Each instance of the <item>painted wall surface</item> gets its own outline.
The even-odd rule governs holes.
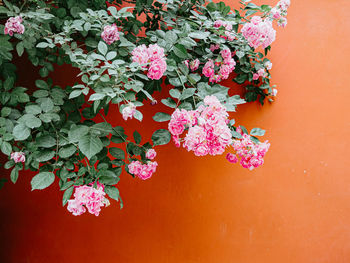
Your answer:
[[[292,0],[286,30],[278,29],[277,39],[269,56],[273,63],[273,82],[278,84],[279,91],[277,101],[262,107],[256,103],[251,103],[238,108],[237,122],[250,128],[261,127],[267,130],[265,138],[270,140],[272,145],[266,157],[264,166],[251,172],[226,161],[224,157],[199,158],[183,149],[178,149],[172,144],[157,149],[159,166],[156,174],[148,181],[137,180],[123,173],[119,187],[126,207],[120,211],[116,202],[102,211],[99,217],[88,214],[78,217],[72,216],[61,204],[62,195],[56,184],[45,190],[30,192],[31,172],[22,172],[16,185],[9,183],[0,191],[0,262],[108,262],[143,263],[166,262],[172,263],[187,262],[210,263],[214,262],[233,263],[333,263],[350,262],[350,197],[349,146],[350,124],[348,115],[350,90],[349,86],[350,70],[350,0]],[[151,117],[157,110],[147,105],[143,110],[145,117],[142,128],[145,138],[150,138],[154,123]],[[74,80],[74,73],[63,68],[53,77],[56,84],[71,84]],[[25,64],[19,64],[19,70],[25,77],[21,80],[24,85],[33,85],[35,78]],[[114,126],[123,121],[115,109],[108,119]],[[141,128],[135,120],[127,122],[130,126],[129,135],[136,128]],[[237,7],[237,0],[225,1]],[[255,1],[260,4],[273,1]]]

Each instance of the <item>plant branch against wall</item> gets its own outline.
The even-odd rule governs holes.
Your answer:
[[[234,10],[222,3],[215,3],[202,0],[115,1],[93,0],[89,1],[67,0],[42,1],[38,0],[4,1],[4,5],[0,7],[0,14],[4,22],[0,27],[0,66],[1,70],[0,93],[1,112],[0,123],[0,139],[1,151],[10,158],[3,166],[11,171],[11,182],[16,183],[20,171],[28,169],[38,172],[31,180],[32,189],[43,189],[58,181],[63,194],[63,204],[76,216],[87,211],[98,216],[102,207],[110,204],[108,197],[123,204],[116,186],[123,169],[134,177],[145,180],[151,177],[157,168],[155,147],[169,143],[172,139],[177,147],[182,146],[197,156],[220,155],[227,151],[226,159],[233,164],[239,161],[242,166],[251,170],[263,164],[263,158],[269,148],[269,142],[260,142],[257,137],[265,134],[264,130],[255,127],[249,132],[241,125],[235,126],[235,121],[227,114],[236,110],[237,105],[256,100],[263,104],[265,100],[273,101],[278,91],[270,83],[270,71],[272,64],[266,57],[276,34],[272,24],[276,21],[279,26],[286,26],[287,9],[290,4],[289,0],[282,0],[274,7],[266,5],[258,6],[247,0],[241,1],[241,10]],[[142,135],[135,130],[131,139],[126,135],[124,127],[129,119],[134,118],[142,122],[142,107],[147,100],[156,107],[157,102],[153,97],[154,91],[160,91],[163,96],[161,103],[172,109],[172,115],[158,111],[152,118],[157,122],[168,122],[168,129],[155,130],[149,143],[141,144]],[[37,89],[31,94],[23,87],[15,86],[21,76],[16,75],[16,67],[13,63],[14,51],[20,57],[26,52],[28,60],[35,66],[39,66],[40,79],[35,82]],[[48,76],[54,65],[70,64],[79,69],[80,84],[64,87],[56,86]],[[237,95],[229,95],[229,88],[219,83],[229,78],[245,87],[246,91],[244,99]],[[110,107],[118,107],[124,120],[119,126],[114,127],[105,120]],[[162,91],[162,84],[170,84],[172,88],[167,92]],[[96,123],[96,116],[100,117],[105,121]],[[120,7],[124,3],[132,4],[132,7]],[[142,14],[146,19],[140,20]]]

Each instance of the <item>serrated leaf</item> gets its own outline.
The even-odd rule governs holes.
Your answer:
[[[123,150],[116,147],[112,147],[110,148],[109,149],[109,153],[114,157],[118,159],[122,159],[121,160],[125,159],[125,152]]]
[[[262,129],[258,128],[253,128],[250,133],[250,135],[255,136],[264,136],[266,131]]]
[[[96,136],[94,136],[90,134],[91,135],[86,135],[80,138],[79,140],[79,144],[78,144],[81,151],[89,160],[103,149],[103,144],[101,140]]]
[[[51,185],[54,181],[55,179],[55,175],[51,172],[41,172],[33,177],[31,181],[32,191],[37,189],[40,190],[46,188]]]
[[[110,186],[106,186],[104,190],[105,190],[106,194],[111,198],[117,201],[119,201],[119,191],[116,187]]]
[[[68,132],[68,137],[71,142],[76,142],[82,137],[86,135],[89,131],[89,127],[83,125],[79,125],[74,127]]]
[[[21,141],[27,139],[30,135],[30,129],[23,124],[21,123],[15,126],[13,130],[13,134],[15,137],[15,139]]]
[[[171,135],[169,131],[164,129],[159,129],[154,132],[151,138],[154,145],[164,145],[169,143],[171,139]]]
[[[135,130],[133,134],[134,139],[135,143],[140,144],[140,143],[142,139],[141,135],[140,134],[140,133]]]
[[[70,188],[66,189],[63,195],[62,204],[64,207],[65,205],[68,201],[72,195],[73,191],[74,191],[74,187],[72,185]]]
[[[153,117],[153,121],[154,120],[158,122],[163,122],[167,121],[171,119],[171,115],[170,115],[166,113],[161,112],[157,112]]]

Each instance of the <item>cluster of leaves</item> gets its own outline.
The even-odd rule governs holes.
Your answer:
[[[8,156],[14,151],[23,151],[27,157],[25,163],[15,163],[11,159],[3,165],[7,169],[11,169],[11,181],[15,183],[22,168],[40,172],[32,178],[32,189],[43,189],[52,184],[57,176],[63,194],[63,206],[67,202],[76,186],[98,181],[106,185],[106,192],[111,198],[121,201],[116,185],[123,168],[128,172],[126,164],[137,158],[146,163],[145,151],[155,146],[170,143],[170,133],[162,128],[154,132],[150,142],[142,143],[141,133],[135,131],[132,138],[128,138],[122,126],[112,127],[105,119],[111,104],[117,104],[121,111],[127,102],[141,107],[146,99],[153,101],[153,92],[161,90],[163,81],[173,86],[160,102],[171,108],[196,109],[201,103],[206,95],[216,95],[229,111],[235,111],[237,105],[259,99],[262,104],[271,89],[268,76],[261,83],[253,80],[253,72],[261,68],[267,60],[263,54],[252,49],[238,31],[239,27],[257,7],[261,12],[265,8],[243,3],[245,16],[222,3],[207,3],[203,0],[114,1],[96,0],[85,1],[73,0],[61,0],[43,1],[37,0],[3,1],[5,5],[0,7],[0,15],[4,23],[8,17],[21,15],[25,29],[24,34],[15,34],[12,38],[3,34],[5,25],[0,25],[0,102],[1,106],[0,129],[0,139],[1,151]],[[229,95],[229,88],[219,84],[210,85],[207,78],[197,72],[190,72],[182,61],[199,58],[202,65],[214,55],[208,50],[212,43],[235,50],[234,58],[237,63],[234,74],[234,81],[240,84],[248,82],[245,100],[238,95]],[[137,45],[158,43],[164,49],[167,57],[167,70],[163,79],[150,81],[140,64],[130,62],[131,52]],[[15,49],[18,56],[25,54],[34,66],[38,66],[41,78],[36,81],[36,90],[31,94],[26,88],[16,86],[18,78],[13,60]],[[65,87],[56,86],[48,76],[54,69],[55,65],[69,64],[79,69],[80,83]],[[115,23],[120,28],[120,39],[108,46],[101,38],[103,27]],[[213,22],[218,19],[228,21],[233,25],[234,41],[229,41],[219,36],[225,33],[213,27]],[[169,121],[170,117],[167,113],[159,112],[152,117],[157,122]],[[134,4],[134,8],[119,8],[125,2]],[[261,136],[264,132],[257,128],[250,135]],[[141,111],[136,111],[135,118],[141,121],[143,117]],[[233,127],[232,132],[234,137],[240,138]],[[96,123],[96,116],[105,121]],[[143,14],[146,18],[144,22],[139,19]]]

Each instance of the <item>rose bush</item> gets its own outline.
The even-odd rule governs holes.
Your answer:
[[[56,180],[63,192],[63,203],[74,216],[87,212],[98,216],[101,208],[109,205],[108,197],[118,201],[123,205],[116,185],[123,170],[132,175],[143,180],[150,178],[156,172],[157,166],[155,147],[169,143],[172,139],[177,147],[182,146],[198,156],[222,154],[227,151],[226,159],[233,164],[239,161],[244,168],[253,169],[261,165],[270,145],[267,141],[261,143],[256,136],[263,136],[265,131],[256,127],[249,132],[241,125],[235,126],[234,120],[229,118],[229,112],[236,111],[237,105],[257,100],[262,104],[266,99],[272,102],[278,91],[270,82],[272,64],[266,57],[275,38],[274,21],[280,26],[285,26],[289,0],[281,0],[273,7],[266,5],[257,6],[248,0],[241,1],[241,10],[234,10],[222,3],[215,3],[202,0],[115,1],[95,0],[88,1],[68,0],[44,1],[40,0],[4,1],[0,13],[3,22],[0,26],[0,100],[1,106],[0,129],[0,150],[10,159],[3,165],[7,169],[11,169],[10,180],[16,184],[20,170],[27,169],[38,172],[31,180],[32,189],[43,189],[49,186]],[[158,112],[152,118],[157,122],[168,122],[168,129],[155,130],[149,142],[141,144],[142,138],[138,131],[134,131],[132,139],[125,134],[126,121],[133,118],[143,121],[142,107],[148,100],[153,106],[158,103],[153,97],[154,91],[160,91],[163,96],[162,103],[171,109],[172,114]],[[39,67],[40,79],[36,80],[36,90],[30,93],[26,88],[17,86],[16,67],[13,63],[15,56],[22,56],[24,52],[33,65]],[[56,65],[69,64],[79,69],[80,83],[65,87],[56,86],[48,76]],[[118,107],[124,120],[114,128],[105,118],[110,107]],[[246,89],[245,98],[229,93],[230,88],[220,84],[229,78]],[[163,91],[163,84],[171,85],[170,91]],[[96,122],[96,116],[101,117],[105,122]],[[128,3],[131,7],[121,7]]]

